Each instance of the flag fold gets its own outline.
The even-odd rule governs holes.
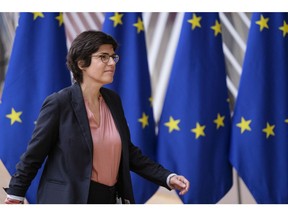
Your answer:
[[[46,96],[67,86],[71,85],[70,73],[66,67],[66,55],[67,53],[66,40],[62,13],[38,13],[20,13],[19,22],[17,28],[11,55],[6,75],[0,107],[0,122],[1,126],[0,135],[0,158],[11,175],[15,172],[15,166],[26,149],[31,136],[42,104]],[[27,192],[27,200],[31,203],[35,203],[40,171]]]
[[[190,182],[190,188],[187,194],[180,196],[181,200],[185,203],[197,204],[208,203],[217,203],[228,191],[232,184],[232,169],[229,161],[230,117],[228,98],[228,93],[226,83],[226,75],[224,57],[222,47],[221,24],[217,13],[185,13],[177,49],[175,55],[167,91],[158,127],[159,129],[158,154],[159,162],[169,169],[185,176]]]
[[[252,16],[246,51],[236,104],[232,124],[232,133],[230,158],[231,162],[245,183],[255,199],[257,203],[288,203],[288,135],[288,48],[288,13],[254,13]]]

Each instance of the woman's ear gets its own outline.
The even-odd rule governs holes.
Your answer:
[[[83,64],[84,66],[84,61],[83,60],[79,60],[77,63],[77,65],[83,72],[84,69]]]

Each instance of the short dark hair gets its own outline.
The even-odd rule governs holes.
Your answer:
[[[67,57],[67,62],[66,62],[68,69],[72,72],[74,80],[80,83],[84,82],[83,81],[83,75],[82,70],[78,67],[78,63],[81,59],[83,67],[89,67],[91,63],[91,55],[99,50],[100,46],[104,44],[111,44],[113,47],[114,51],[117,49],[118,45],[114,38],[111,36],[101,31],[89,30],[81,33],[74,39],[68,52]]]

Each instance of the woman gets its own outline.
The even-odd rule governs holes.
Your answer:
[[[12,177],[9,186],[6,190],[7,196],[5,203],[22,203],[29,185],[43,163],[47,158],[39,185],[37,199],[38,203],[89,203],[110,204],[118,202],[125,203],[135,203],[131,184],[130,170],[135,172],[147,179],[170,190],[175,188],[180,191],[181,196],[189,190],[189,182],[185,177],[174,174],[143,155],[139,149],[131,143],[130,134],[124,114],[120,97],[114,92],[102,86],[112,82],[115,70],[119,57],[115,52],[118,46],[116,41],[111,36],[99,31],[87,31],[82,33],[73,41],[67,57],[67,65],[76,81],[73,85],[47,97],[43,105],[34,131],[26,152],[22,156],[20,161],[17,165],[17,171]]]

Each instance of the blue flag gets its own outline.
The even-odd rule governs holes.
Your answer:
[[[107,87],[112,89],[119,93],[121,97],[125,113],[130,130],[132,142],[142,150],[143,154],[149,156],[151,159],[156,160],[156,145],[155,124],[153,115],[151,89],[150,77],[148,65],[144,27],[141,13],[106,13],[103,27],[103,31],[114,37],[119,44],[119,48],[117,52],[120,57],[119,63],[117,63],[115,76],[112,84],[107,85]],[[144,203],[155,193],[158,188],[158,186],[131,172],[132,176],[132,182],[135,198],[135,202],[140,204]]]
[[[288,113],[288,13],[255,13],[252,17],[246,52],[244,60],[243,69],[232,124],[231,162],[245,183],[255,199],[257,203],[288,203]]]
[[[63,22],[63,13],[20,13],[19,23],[17,28],[3,91],[0,107],[0,122],[1,126],[0,135],[0,158],[8,170],[11,175],[15,173],[15,166],[26,149],[31,136],[42,104],[46,96],[64,87],[71,85],[70,73],[66,67],[66,56],[67,52],[66,39]],[[31,203],[35,203],[40,171],[27,192],[27,200]]]
[[[207,203],[217,203],[228,191],[232,185],[232,168],[229,161],[230,117],[228,98],[228,93],[226,85],[226,78],[224,58],[222,47],[221,24],[217,13],[185,13],[180,36],[173,64],[167,91],[159,124],[159,130],[158,155],[160,163],[181,175],[184,175],[190,182],[191,186],[188,193],[180,197],[184,203],[198,204]]]

